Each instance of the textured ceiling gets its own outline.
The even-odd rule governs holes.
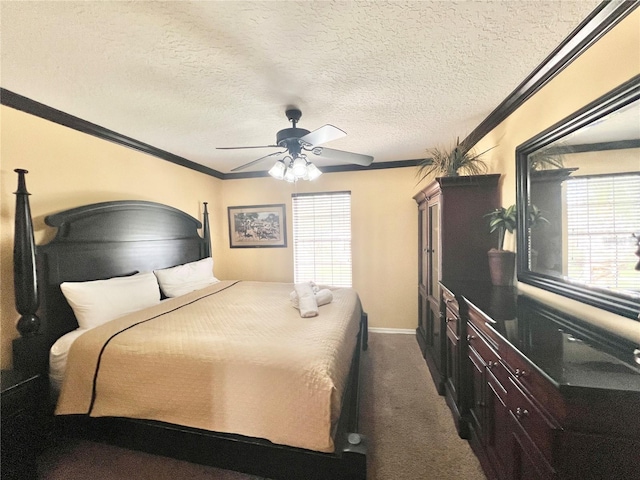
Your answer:
[[[274,144],[277,131],[290,126],[283,112],[291,104],[303,110],[299,127],[313,130],[329,122],[347,132],[348,136],[325,146],[375,156],[375,163],[423,158],[428,147],[451,144],[457,136],[464,138],[508,96],[598,4],[599,0],[561,1],[378,1],[252,2],[246,1],[194,2],[100,1],[60,2],[1,2],[1,87],[145,143],[225,173],[271,151],[267,150],[221,151],[214,147]],[[266,170],[273,163],[268,160],[249,170]]]

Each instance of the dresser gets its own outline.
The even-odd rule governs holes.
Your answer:
[[[497,242],[495,236],[488,233],[488,223],[483,216],[498,207],[500,203],[498,185],[500,174],[471,176],[447,177],[437,178],[413,197],[418,205],[419,246],[418,257],[418,326],[416,332],[417,340],[441,396],[445,393],[446,371],[445,365],[446,341],[445,319],[441,314],[441,299],[439,281],[443,279],[472,279],[485,282],[489,280],[487,253]]]
[[[640,479],[640,366],[634,352],[637,345],[542,304],[512,288],[469,282],[444,282],[443,290],[459,304],[460,345],[457,358],[458,364],[456,407],[461,423],[467,423],[467,436],[489,479]]]

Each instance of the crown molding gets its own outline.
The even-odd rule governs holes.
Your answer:
[[[211,176],[223,179],[225,174],[166,151],[90,122],[51,107],[0,87],[0,103],[4,105],[44,119],[81,132],[105,140],[127,147]]]
[[[605,0],[584,20],[579,24],[555,50],[492,112],[464,139],[463,143],[470,148],[497,126],[575,60],[585,51],[640,5],[638,1]]]

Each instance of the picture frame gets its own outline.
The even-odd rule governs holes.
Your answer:
[[[287,247],[286,220],[286,204],[272,204],[268,205],[228,206],[229,236],[230,248],[280,248]]]

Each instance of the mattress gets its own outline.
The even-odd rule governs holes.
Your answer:
[[[319,308],[319,317],[301,318],[298,311],[292,307],[289,297],[294,285],[279,283],[222,281],[211,286],[114,320],[85,332],[77,337],[69,349],[66,370],[55,414],[87,414],[94,417],[109,416],[154,420],[219,432],[231,433],[269,440],[274,443],[325,452],[334,451],[333,435],[340,413],[341,403],[356,342],[361,311],[359,298],[353,289],[333,289],[333,302]]]

